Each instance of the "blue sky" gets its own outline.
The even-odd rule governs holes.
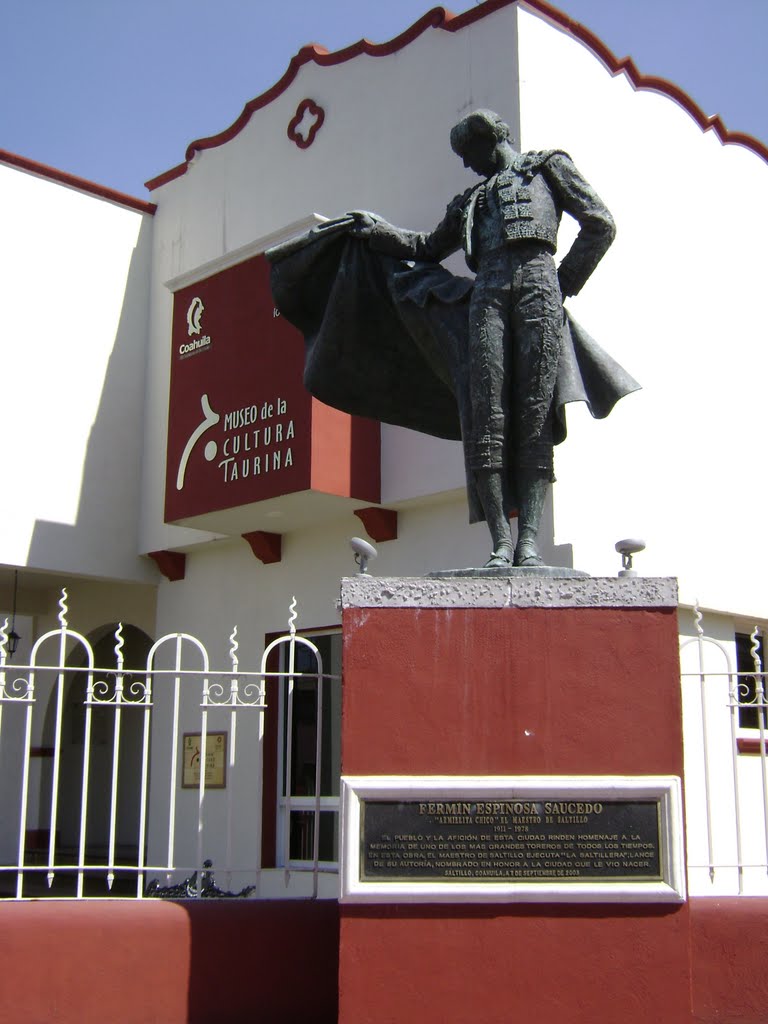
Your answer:
[[[364,36],[377,43],[396,36],[432,6],[425,0],[281,0],[85,0],[0,0],[0,147],[134,195],[145,197],[144,181],[180,162],[189,141],[224,130],[237,116],[247,100],[263,92],[282,76],[291,57],[307,42],[317,42],[334,51]],[[555,6],[597,34],[619,56],[631,55],[642,73],[664,76],[684,88],[708,114],[720,113],[729,129],[750,133],[768,143],[768,63],[763,56],[768,35],[768,0],[595,0],[563,0]],[[449,8],[458,14],[476,4],[464,0]]]

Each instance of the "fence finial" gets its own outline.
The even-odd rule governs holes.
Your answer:
[[[757,625],[755,626],[750,636],[751,643],[750,652],[752,656],[755,672],[758,673],[762,672],[761,665],[759,632]]]
[[[68,593],[66,587],[62,587],[61,596],[59,603],[60,612],[58,618],[62,629],[67,629],[68,625],[66,616],[68,611],[67,598],[68,600]]]
[[[230,657],[234,671],[235,673],[238,669],[239,660],[236,653],[239,648],[239,644],[236,639],[238,628],[236,624],[229,638],[230,642]]]
[[[296,611],[297,605],[297,601],[294,594],[290,606],[289,625],[289,629],[291,636],[295,636],[296,632],[296,626],[295,624],[298,616]]]
[[[699,638],[704,638],[704,631],[701,624],[702,622],[703,616],[699,606],[698,596],[695,600],[693,611],[694,612],[695,626],[696,631]]]
[[[123,649],[125,642],[123,635],[123,625],[120,621],[115,631],[115,645],[114,650],[116,661],[118,671],[122,671],[123,665],[122,647]]]

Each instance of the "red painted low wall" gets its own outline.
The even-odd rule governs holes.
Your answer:
[[[510,1023],[522,992],[536,1006],[529,1019],[564,1024],[606,1024],[630,1021],[688,1021],[692,1024],[767,1024],[768,1008],[768,898],[691,898],[688,915],[645,908],[539,908],[352,907],[344,910],[344,952],[365,967],[362,973],[347,972],[340,1016],[345,1019],[344,1004],[357,1006],[357,1020],[409,1021],[409,1007],[421,1005],[418,1021],[440,1021],[445,1003],[451,1005],[450,1020]],[[595,1001],[608,992],[622,993],[595,1018]],[[668,999],[663,1018],[651,1012],[661,986]],[[690,950],[691,990],[679,953],[685,961]],[[439,956],[435,956],[435,925],[440,929]],[[388,1006],[387,1016],[378,1016],[381,1006]],[[356,989],[364,975],[365,990]]]
[[[38,901],[0,904],[0,1023],[5,1024],[161,1024],[250,1022],[276,1024],[333,1024],[336,1020],[336,979],[339,911],[335,903],[162,903]],[[469,1021],[490,990],[501,997],[500,1019],[508,1023],[518,989],[537,983],[537,1021],[590,1022],[589,1008],[579,1005],[573,994],[587,982],[594,988],[612,988],[630,975],[656,985],[660,971],[671,992],[684,990],[667,961],[664,945],[657,946],[668,911],[659,910],[643,923],[648,911],[626,907],[620,918],[612,908],[428,908],[349,908],[346,915],[349,949],[366,968],[366,989],[347,994],[372,1012],[396,998],[404,1005],[424,1004],[418,1020],[433,1020],[432,1007],[449,997],[458,1015]],[[695,1024],[764,1024],[768,1018],[768,900],[755,898],[690,900],[690,932],[667,937],[691,951],[692,1009],[680,1008],[681,1017]],[[621,1002],[621,1022],[642,1009],[649,991],[635,984]],[[378,920],[380,937],[372,944],[370,933],[354,944],[354,921],[363,917]],[[441,927],[440,956],[427,971],[413,969],[434,949],[433,923]],[[485,969],[468,972],[462,947],[468,936]],[[674,997],[664,1024],[673,1019],[677,1001]],[[555,933],[571,939],[569,949]]]
[[[491,1024],[531,1021],[541,1024],[690,1024],[687,943],[688,913],[667,909],[550,906],[432,907],[343,908],[339,1020],[359,1024],[375,1024],[417,1021],[421,1024],[456,1024],[474,1021]]]
[[[252,901],[65,901],[43,901],[0,904],[0,1024],[274,1024],[335,1024],[337,1017],[338,909],[336,902]]]
[[[764,1024],[768,1019],[768,898],[703,898],[691,900],[691,941],[693,1021],[697,1024]]]

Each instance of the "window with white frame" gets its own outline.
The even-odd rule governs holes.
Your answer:
[[[290,674],[290,648],[286,645],[281,651],[279,702],[277,851],[279,864],[296,868],[312,865],[316,859],[330,867],[338,862],[340,769],[341,759],[341,633],[337,631],[304,632],[295,641],[293,675]]]

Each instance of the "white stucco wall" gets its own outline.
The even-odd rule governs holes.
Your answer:
[[[450,151],[449,130],[463,114],[480,105],[493,105],[517,126],[515,16],[510,8],[458,34],[432,29],[390,57],[362,56],[333,67],[304,66],[290,87],[265,108],[255,112],[246,127],[230,142],[197,155],[187,173],[152,193],[159,207],[155,220],[142,550],[185,546],[209,539],[210,535],[162,525],[172,296],[163,283],[316,212],[330,217],[354,208],[371,209],[395,223],[418,229],[431,228],[441,219],[448,201],[474,179]],[[383,431],[383,503],[402,501],[464,486],[460,449],[437,441],[414,440],[411,433],[389,427]],[[302,151],[287,137],[287,127],[300,102],[308,96],[325,110],[325,121],[312,146]],[[451,266],[465,273],[461,258]]]
[[[284,228],[314,212],[330,216],[355,207],[373,209],[394,222],[419,229],[436,225],[448,200],[475,180],[449,152],[448,130],[466,111],[486,105],[508,118],[524,149],[565,148],[615,214],[619,237],[581,296],[568,302],[573,314],[645,387],[622,401],[605,423],[594,422],[582,407],[570,410],[570,439],[555,453],[558,480],[542,531],[545,558],[575,565],[597,575],[615,575],[620,563],[613,544],[621,537],[639,535],[649,544],[636,563],[642,575],[679,575],[682,599],[721,611],[713,631],[732,638],[734,617],[767,619],[760,583],[766,571],[761,512],[767,485],[753,468],[760,425],[760,387],[765,376],[764,328],[755,308],[768,216],[763,198],[768,168],[755,154],[702,133],[686,111],[666,96],[634,90],[625,76],[612,77],[594,54],[540,17],[508,7],[455,34],[432,30],[392,57],[360,57],[336,67],[305,66],[285,93],[256,113],[235,140],[199,155],[185,174],[158,189],[153,247],[142,516],[139,549],[182,548],[188,551],[186,579],[160,585],[156,635],[181,629],[196,634],[224,660],[233,624],[238,624],[241,664],[255,664],[267,633],[285,628],[292,594],[299,599],[299,628],[328,626],[340,621],[335,606],[339,576],[354,570],[347,538],[365,531],[351,513],[332,523],[284,536],[282,562],[264,567],[244,542],[162,524],[172,299],[166,283]],[[381,544],[373,573],[417,575],[438,567],[482,564],[490,547],[485,526],[467,526],[460,447],[385,426],[382,431],[382,504],[400,509],[398,540]],[[286,126],[305,96],[323,106],[327,118],[312,147],[301,151],[286,136]],[[697,764],[696,694],[685,688],[688,765]],[[186,793],[179,805],[179,828],[194,831],[194,800]],[[702,813],[692,810],[692,843],[701,858]],[[163,830],[162,799],[151,808],[153,838]],[[729,756],[721,720],[717,742],[721,757]],[[574,232],[564,224],[561,253]],[[211,794],[213,808],[224,794]]]
[[[0,163],[0,221],[3,225],[0,265],[3,288],[3,369],[0,429],[7,472],[0,544],[0,563],[126,580],[157,579],[154,567],[137,557],[137,536],[151,221],[149,216],[8,165]]]
[[[649,547],[637,560],[642,573],[680,576],[682,599],[760,617],[764,608],[759,583],[750,584],[736,566],[766,569],[761,508],[767,485],[753,469],[760,419],[765,330],[755,308],[768,210],[760,200],[768,169],[755,154],[704,133],[677,102],[661,94],[634,90],[625,75],[613,76],[590,50],[538,15],[509,6],[454,34],[432,29],[390,57],[361,56],[331,68],[306,64],[286,92],[259,111],[232,141],[199,154],[185,174],[154,192],[159,208],[155,224],[141,550],[196,545],[212,535],[162,525],[171,297],[165,282],[277,231],[314,211],[330,215],[355,207],[374,209],[395,222],[422,229],[436,224],[448,199],[475,179],[449,151],[448,129],[467,110],[487,104],[507,117],[524,148],[566,148],[612,209],[619,226],[618,239],[581,295],[568,302],[573,314],[640,382],[645,390],[622,400],[606,423],[593,422],[583,407],[571,407],[569,440],[556,452],[558,483],[554,492],[556,543],[573,545],[575,564],[595,574],[613,574],[619,566],[613,543],[622,536],[641,535]],[[382,503],[403,507],[464,486],[459,446],[385,426],[382,433]],[[286,137],[286,125],[305,96],[324,107],[326,120],[311,148],[302,151]],[[573,236],[572,225],[563,224],[561,254]],[[465,273],[455,256],[451,267]]]
[[[765,320],[759,305],[762,296],[768,217],[765,195],[768,165],[745,147],[721,144],[713,132],[704,133],[680,104],[660,94],[634,90],[625,74],[613,77],[591,51],[539,17],[522,10],[520,18],[521,114],[524,149],[563,147],[613,211],[618,227],[617,239],[581,295],[567,303],[575,316],[642,384],[644,390],[623,400],[605,423],[592,422],[582,407],[569,415],[570,439],[556,452],[556,535],[559,542],[573,544],[577,564],[598,575],[616,571],[613,543],[621,537],[640,535],[649,546],[636,562],[643,574],[679,576],[682,600],[762,618],[767,614],[763,582],[768,568],[764,508],[768,483],[759,471],[759,443],[763,432],[762,389],[768,367]]]

